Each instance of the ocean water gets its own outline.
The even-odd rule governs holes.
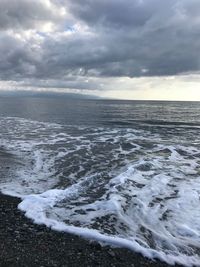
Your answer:
[[[108,244],[125,247],[141,253],[150,258],[159,258],[171,264],[178,263],[188,266],[200,266],[200,102],[162,102],[94,100],[68,100],[64,98],[36,97],[5,97],[0,99],[0,156],[4,154],[4,173],[0,172],[0,189],[3,193],[21,197],[22,201],[18,207],[37,223],[43,223],[50,227],[59,231],[65,231],[96,240],[103,244]]]

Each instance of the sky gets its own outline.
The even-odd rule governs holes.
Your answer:
[[[194,0],[50,0],[0,0],[0,91],[27,90],[79,93],[111,98],[128,99],[182,100],[200,100],[200,0]]]

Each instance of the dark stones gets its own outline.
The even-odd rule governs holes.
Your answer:
[[[20,201],[19,199],[3,195],[0,194],[0,267],[50,267],[94,267],[98,266],[105,267],[168,267],[168,265],[162,262],[149,260],[138,254],[123,248],[112,248],[108,246],[101,246],[99,243],[86,240],[74,235],[52,231],[51,229],[47,228],[43,225],[34,225],[31,220],[27,219],[17,208]]]

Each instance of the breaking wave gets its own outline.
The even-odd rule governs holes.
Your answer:
[[[39,224],[43,223],[59,231],[65,231],[81,235],[88,238],[115,245],[129,248],[151,258],[158,258],[171,264],[178,263],[188,266],[200,266],[200,173],[200,150],[198,132],[198,128],[188,128],[176,127],[169,125],[145,127],[83,127],[40,122],[11,117],[0,118],[1,133],[0,140],[1,151],[9,153],[12,161],[7,174],[0,182],[0,189],[4,193],[21,197],[22,201],[18,207],[30,218]]]

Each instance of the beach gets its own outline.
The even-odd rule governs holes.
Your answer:
[[[187,266],[199,266],[199,190],[200,186],[199,167],[200,140],[199,135],[199,120],[191,124],[190,119],[196,111],[200,112],[199,106],[187,104],[190,111],[187,118],[183,117],[185,104],[175,103],[121,102],[94,101],[68,102],[57,99],[41,99],[30,98],[21,100],[21,105],[31,105],[37,108],[38,113],[32,112],[28,114],[22,110],[13,117],[12,109],[4,107],[1,101],[0,111],[6,115],[0,118],[1,129],[0,148],[0,192],[5,193],[0,195],[0,266],[133,266],[167,267],[174,262]],[[144,122],[147,111],[152,113],[152,120]],[[154,115],[163,108],[165,110],[155,122]],[[170,114],[170,110],[177,111],[171,120],[164,114]],[[12,99],[12,106],[18,107],[18,99]],[[45,103],[47,112],[42,112]],[[82,112],[77,112],[77,105]],[[137,118],[136,122],[129,118]],[[149,255],[148,259],[141,255]],[[166,262],[158,262],[161,258]],[[58,109],[53,112],[55,105]]]
[[[98,243],[83,239],[80,237],[66,233],[58,232],[52,230],[42,225],[37,225],[23,215],[21,211],[17,209],[20,199],[1,194],[0,195],[0,267],[8,267],[51,266],[80,266],[111,266],[160,267],[168,267],[169,265],[163,262],[150,260],[138,254],[123,248],[112,248],[109,246],[102,246]],[[177,267],[181,265],[176,265]]]

